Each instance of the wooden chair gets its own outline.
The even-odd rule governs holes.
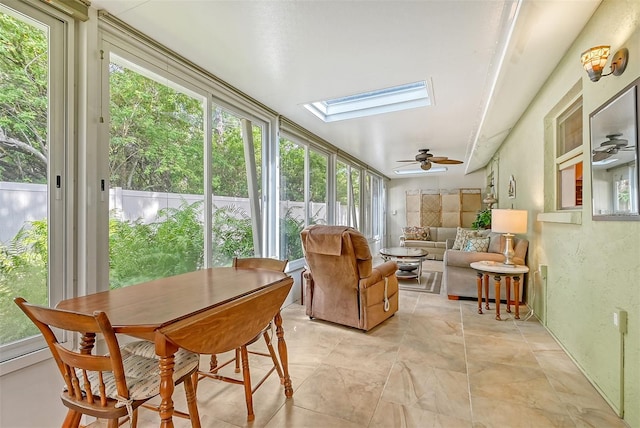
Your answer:
[[[29,304],[25,299],[19,297],[13,300],[39,329],[46,340],[65,383],[61,398],[64,405],[69,408],[62,427],[78,427],[83,414],[102,419],[107,419],[109,428],[117,428],[121,422],[119,418],[129,418],[132,427],[137,426],[138,407],[143,406],[158,411],[156,407],[144,404],[150,399],[159,394],[160,378],[157,373],[158,362],[153,341],[136,341],[121,347],[105,312],[95,312],[93,316]],[[180,349],[175,356],[174,377],[175,385],[184,382],[189,413],[175,412],[176,416],[189,418],[193,427],[200,427],[200,423],[196,400],[194,380],[199,361],[199,354]],[[79,350],[70,350],[58,342],[52,327],[68,332],[83,334]],[[103,336],[108,353],[104,354],[93,353],[97,333]]]
[[[218,364],[216,354],[211,355],[210,367],[209,371],[199,371],[199,380],[205,377],[220,380],[231,383],[244,385],[248,415],[247,420],[252,421],[255,417],[253,410],[252,399],[253,394],[275,370],[278,374],[282,384],[285,380],[280,363],[276,354],[269,334],[272,326],[270,318],[263,329],[247,342],[243,342],[240,346],[235,348],[235,356],[221,364]],[[282,272],[283,273],[289,260],[281,260],[269,258],[244,258],[240,259],[234,257],[232,266],[237,268],[258,269],[264,269]],[[272,362],[272,366],[269,370],[253,388],[249,370],[248,354],[252,354],[271,358]],[[242,362],[243,372],[243,376],[242,380],[220,375],[217,371],[235,361],[235,373],[240,373],[240,365]],[[248,346],[258,341],[260,337],[264,338],[269,353],[248,350]]]

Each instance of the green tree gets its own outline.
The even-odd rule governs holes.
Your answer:
[[[46,183],[48,151],[47,138],[47,122],[48,100],[47,94],[48,68],[47,39],[45,33],[6,14],[0,13],[0,181]]]
[[[110,63],[110,137],[109,154],[111,186],[138,190],[182,193],[201,194],[203,189],[204,165],[203,107],[202,101],[119,65]]]

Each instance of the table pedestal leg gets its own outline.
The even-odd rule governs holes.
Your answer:
[[[498,274],[494,276],[495,286],[495,300],[496,312],[495,319],[497,320],[501,320],[500,313],[500,292],[501,278]]]
[[[520,292],[519,287],[520,289],[520,277],[515,275],[514,280],[514,287],[515,309],[515,319],[520,319],[519,312],[519,308]]]
[[[286,343],[284,337],[284,330],[282,326],[282,320],[280,312],[277,312],[274,318],[274,322],[276,326],[276,334],[278,338],[278,353],[280,357],[281,363],[282,368],[284,376],[284,390],[286,398],[290,398],[293,396],[293,392],[291,380],[288,369],[288,359],[287,348]]]
[[[505,277],[506,289],[506,303],[507,309],[506,307],[506,312],[511,313],[510,301],[511,293],[511,279],[510,275]]]
[[[478,314],[482,314],[483,313],[482,308],[482,283],[483,273],[479,272],[477,272],[477,287],[478,307]]]

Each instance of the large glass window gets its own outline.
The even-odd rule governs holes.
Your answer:
[[[3,361],[13,357],[46,346],[35,325],[29,321],[13,302],[13,298],[20,296],[33,303],[44,305],[56,303],[63,295],[65,282],[64,267],[65,235],[64,208],[67,195],[71,194],[67,184],[69,180],[65,162],[67,136],[65,118],[70,104],[65,98],[66,75],[65,52],[65,23],[22,4],[16,4],[19,10],[0,5],[0,202],[0,348]]]
[[[360,185],[361,173],[360,169],[353,166],[342,161],[337,161],[336,166],[336,197],[335,212],[336,224],[350,226],[359,229],[360,219]]]
[[[215,267],[229,265],[233,257],[250,257],[255,255],[255,249],[259,247],[259,240],[254,239],[254,231],[258,231],[261,226],[260,218],[261,214],[261,179],[262,141],[264,133],[262,127],[238,116],[216,105],[212,115],[212,191],[213,195],[212,206],[213,219],[212,224],[212,262]],[[253,156],[253,162],[246,163],[247,155]],[[251,169],[255,163],[255,172]]]
[[[304,195],[305,185],[305,147],[297,144],[287,138],[281,138],[279,145],[280,167],[280,205],[279,209],[280,215],[280,258],[292,261],[303,257],[300,234],[305,224],[305,199]]]
[[[350,181],[349,168],[347,164],[338,160],[336,163],[336,200],[334,208],[335,208],[335,223],[338,225],[349,225],[349,197]]]
[[[109,146],[110,192],[109,249],[110,287],[115,288],[203,268],[204,246],[203,214],[204,174],[203,99],[194,95],[188,90],[122,58],[112,54],[109,67],[110,109],[110,142]]]
[[[327,224],[328,208],[327,190],[328,184],[328,156],[311,149],[309,149],[309,200],[307,212],[307,225],[312,224]]]

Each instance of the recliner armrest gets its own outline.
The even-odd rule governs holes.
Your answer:
[[[364,278],[361,278],[359,284],[361,289],[365,289],[378,283],[386,277],[394,276],[397,269],[397,263],[394,261],[387,261],[373,268],[370,275]]]
[[[397,263],[394,261],[387,261],[383,263],[374,267],[373,270],[375,270],[379,271],[383,278],[384,277],[390,276],[393,274],[397,271],[398,267],[397,268]]]

